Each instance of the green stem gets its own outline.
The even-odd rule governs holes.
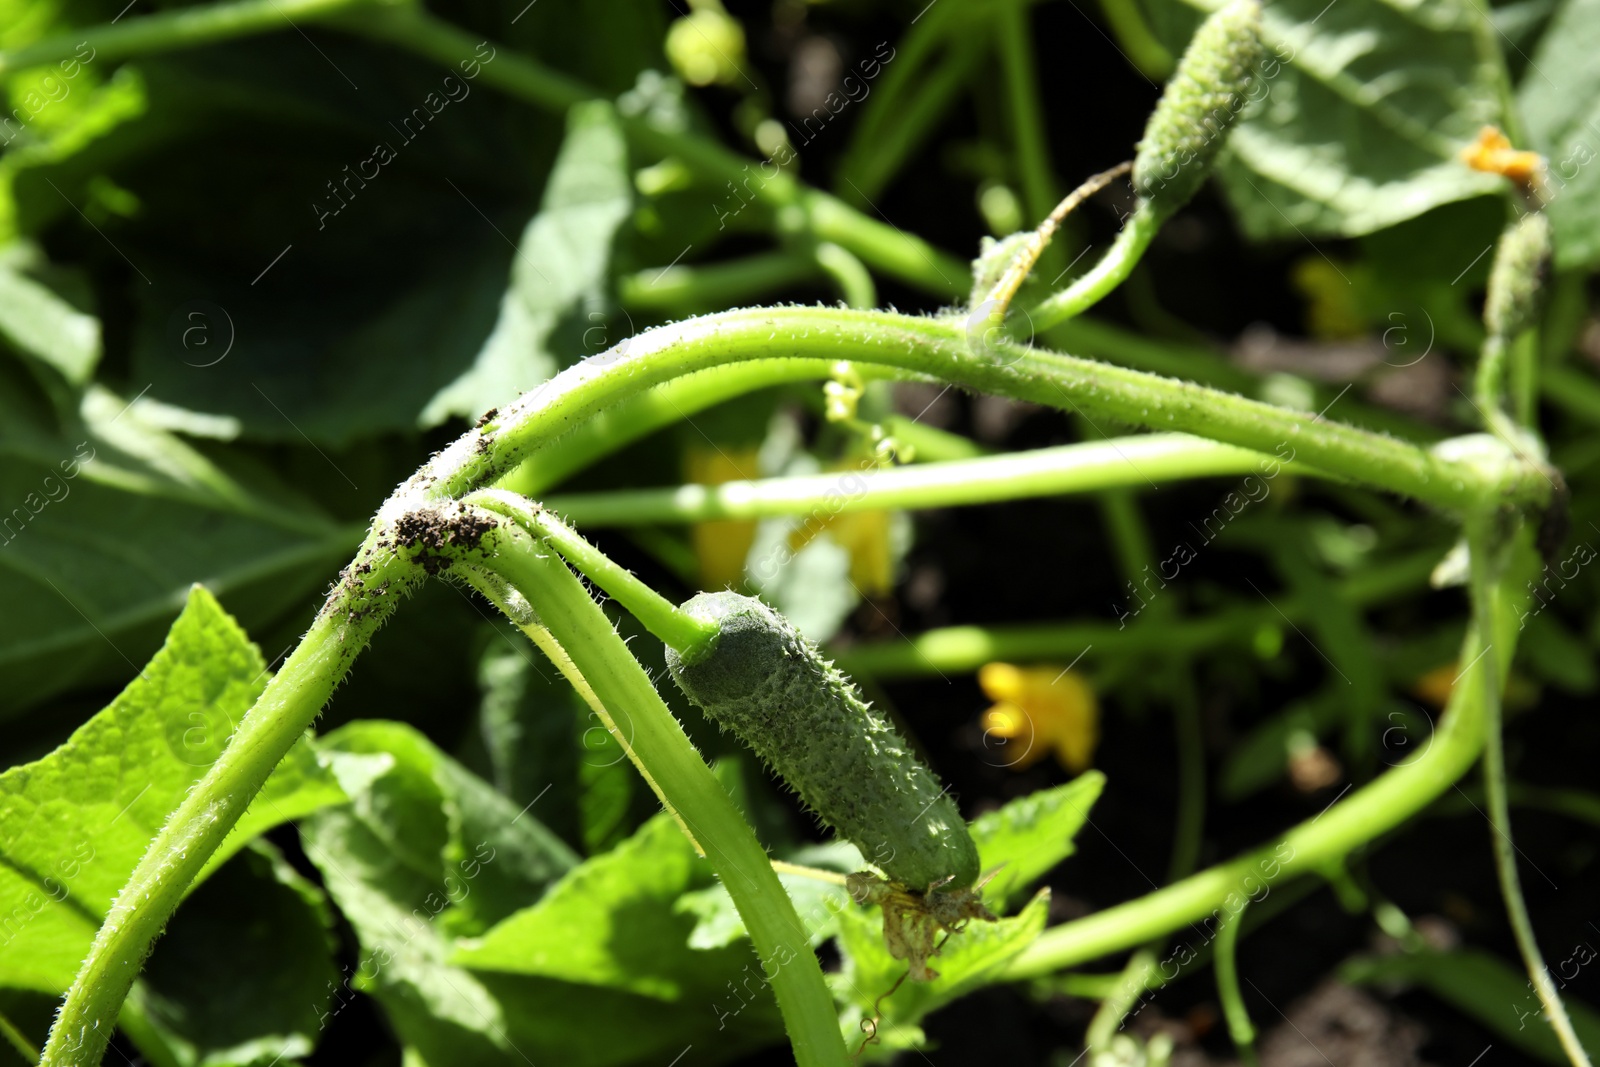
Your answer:
[[[1538,379],[1541,369],[1540,354],[1539,330],[1527,330],[1512,344],[1509,387],[1512,417],[1522,426],[1533,426],[1536,413],[1535,409],[1538,392]]]
[[[884,107],[876,109],[880,114],[892,114],[893,120],[869,131],[869,123],[863,119],[839,168],[835,187],[847,201],[868,206],[900,171],[902,167],[947,114],[955,98],[972,77],[982,60],[990,54],[988,35],[981,26],[972,26],[966,34],[959,35],[922,83],[898,106],[888,111],[890,87],[886,84],[875,90],[875,97],[884,101]],[[887,70],[898,71],[910,50],[904,43],[894,65]]]
[[[26,1063],[33,1064],[39,1061],[40,1053],[20,1030],[4,1015],[0,1013],[0,1034],[22,1057]]]
[[[812,235],[819,240],[837,243],[859,257],[870,267],[939,297],[965,299],[970,293],[971,275],[968,263],[938,249],[919,238],[908,235],[891,224],[867,216],[827,193],[807,188],[799,196]]]
[[[317,20],[353,7],[371,4],[374,0],[234,0],[230,2],[186,7],[61,34],[8,53],[0,53],[0,74],[75,58],[85,59],[78,50],[87,45],[96,61],[122,59],[138,55],[198,47],[242,37],[293,27],[296,19]]]
[[[636,311],[685,313],[716,310],[745,303],[800,283],[815,281],[819,273],[818,264],[813,257],[798,252],[774,251],[702,266],[674,266],[646,269],[618,279],[618,298],[624,307]]]
[[[1012,135],[1026,208],[1031,219],[1041,220],[1049,215],[1059,199],[1051,168],[1032,49],[1033,36],[1029,24],[1032,4],[1027,0],[1010,0],[997,8],[998,40]]]
[[[1195,381],[1205,385],[1247,395],[1257,392],[1262,379],[1231,362],[1225,353],[1213,348],[1183,341],[1150,338],[1082,314],[1041,333],[1041,340],[1049,345],[1150,372]],[[1438,429],[1391,410],[1362,402],[1339,387],[1317,386],[1313,405],[1320,411],[1337,400],[1340,417],[1374,430],[1418,442],[1437,440],[1443,436]]]
[[[543,448],[499,480],[502,487],[535,498],[588,465],[657,430],[679,422],[699,412],[757,390],[802,381],[827,379],[832,372],[833,360],[756,361],[719,367],[709,372],[684,375],[609,406]]]
[[[1206,806],[1206,773],[1204,740],[1198,696],[1195,687],[1193,662],[1175,660],[1170,669],[1174,679],[1173,711],[1178,768],[1178,784],[1173,842],[1169,865],[1169,881],[1174,881],[1193,873],[1202,849]]]
[[[1303,462],[1329,474],[1403,494],[1444,509],[1466,512],[1479,500],[1497,499],[1509,507],[1544,506],[1553,489],[1544,471],[1511,455],[1453,457],[1329,420],[1183,382],[1000,341],[973,353],[961,319],[916,317],[881,311],[786,307],[730,311],[648,330],[616,349],[571,368],[501,410],[493,420],[446,448],[408,482],[434,499],[455,495],[498,477],[560,433],[614,403],[671,378],[728,364],[758,359],[829,359],[885,367],[987,392],[1141,426],[1181,431]]]
[[[1544,1008],[1543,1014],[1574,1067],[1589,1067],[1590,1061],[1577,1036],[1538,945],[1521,887],[1510,819],[1503,744],[1499,679],[1505,676],[1493,656],[1486,656],[1483,671],[1486,677],[1483,718],[1486,741],[1483,764],[1484,782],[1492,832],[1491,839],[1499,883],[1518,948],[1535,990]],[[1496,600],[1493,518],[1474,518],[1468,525],[1475,626],[1485,632],[1492,627],[1491,611]]]
[[[1164,654],[1152,669],[1166,679],[1173,718],[1178,787],[1176,795],[1173,838],[1167,880],[1172,882],[1194,871],[1203,841],[1205,811],[1205,763],[1202,731],[1191,660]],[[1112,550],[1118,557],[1122,575],[1132,588],[1147,574],[1159,574],[1159,564],[1148,529],[1133,493],[1126,486],[1100,492],[1099,501]],[[1147,624],[1160,624],[1174,616],[1178,607],[1173,599],[1163,598],[1152,603]]]
[[[1107,251],[1092,268],[1061,290],[1029,309],[1025,321],[1034,332],[1043,332],[1082,313],[1107,295],[1126,279],[1142,257],[1164,220],[1162,214],[1147,201],[1141,201]]]
[[[541,624],[566,653],[615,722],[620,740],[647,766],[654,785],[703,850],[737,908],[763,966],[775,965],[771,984],[784,1018],[798,1065],[844,1064],[846,1056],[835,1008],[806,932],[759,841],[697,752],[607,617],[560,558],[539,550],[537,542],[519,529],[503,530],[493,554],[481,562],[526,597]]]
[[[902,128],[908,125],[919,126],[945,113],[942,105],[926,117],[919,115],[928,97],[940,97],[946,105],[950,96],[941,94],[941,83],[974,41],[988,45],[983,21],[972,16],[980,11],[967,5],[933,5],[906,29],[894,44],[890,59],[879,70],[870,94],[848,134],[848,143],[837,168],[835,189],[846,201],[865,207],[890,178],[917,134],[914,130],[908,142]],[[894,157],[895,164],[874,172],[878,158],[885,153]],[[935,55],[941,45],[950,42],[957,54]],[[933,73],[918,83],[918,76],[930,65]]]
[[[1123,1019],[1155,980],[1157,972],[1156,965],[1158,954],[1154,949],[1146,948],[1134,953],[1127,962],[1112,991],[1104,999],[1092,1019],[1084,1038],[1089,1050],[1096,1052],[1108,1051],[1113,1038],[1121,1027]]]
[[[1399,826],[1429,804],[1472,767],[1483,747],[1486,686],[1491,682],[1487,661],[1495,661],[1495,677],[1503,677],[1515,648],[1518,590],[1508,578],[1482,616],[1476,616],[1464,640],[1460,661],[1470,665],[1454,689],[1441,724],[1429,747],[1411,763],[1397,767],[1273,842],[1139,898],[1048,930],[1009,964],[1003,975],[1013,979],[1028,979],[1129,948],[1220,912],[1234,911],[1253,895],[1289,878],[1318,872],[1363,844]]]
[[[1243,922],[1245,908],[1241,907],[1238,913],[1224,918],[1216,935],[1214,962],[1217,988],[1230,1035],[1242,1063],[1247,1067],[1255,1067],[1257,1060],[1254,1045],[1256,1033],[1243,1000],[1237,972],[1236,951],[1239,932]]]
[[[1137,71],[1153,82],[1163,83],[1175,69],[1175,58],[1155,37],[1148,27],[1136,0],[1100,0],[1100,7],[1121,51]]]
[[[911,455],[910,462],[939,462],[972,459],[991,454],[991,450],[967,437],[921,423],[914,418],[892,413],[879,420],[884,429],[900,446],[909,448]]]
[[[1600,383],[1591,375],[1569,365],[1553,364],[1544,367],[1540,376],[1539,391],[1541,398],[1553,406],[1592,423],[1600,424]]]
[[[870,273],[860,259],[843,247],[832,242],[822,242],[817,245],[814,252],[816,262],[834,282],[847,306],[857,309],[868,309],[878,306],[876,288]]]
[[[371,557],[373,570],[361,578],[344,576],[303,639],[243,719],[223,753],[177,807],[141,857],[107,914],[54,1022],[40,1067],[82,1067],[100,1063],[120,1008],[157,937],[211,854],[219,847],[277,763],[308,728],[356,657],[402,596],[419,582],[422,571],[390,554]]]
[[[853,675],[869,675],[877,681],[973,672],[990,661],[1024,662],[1071,658],[1090,649],[1097,656],[1156,654],[1183,657],[1230,644],[1245,646],[1262,626],[1280,626],[1284,617],[1297,622],[1310,617],[1320,606],[1296,599],[1284,599],[1273,605],[1230,607],[1197,618],[1178,620],[1149,619],[1126,627],[1110,623],[1027,624],[1001,627],[961,626],[936,629],[904,639],[871,643],[840,651],[836,657],[841,668]],[[1353,606],[1364,607],[1425,587],[1438,558],[1437,551],[1424,551],[1352,576],[1341,586],[1340,595]]]
[[[840,472],[671,488],[610,491],[548,498],[547,505],[577,525],[593,527],[803,515],[822,510],[832,514],[891,508],[927,508],[982,504],[1130,486],[1147,487],[1151,481],[1255,473],[1263,463],[1277,463],[1273,456],[1180,434],[1151,434],[962,460],[853,472]],[[1315,470],[1290,464],[1287,469],[1315,474]]]
[[[1505,440],[1516,440],[1517,430],[1505,410],[1504,395],[1510,362],[1512,345],[1499,335],[1491,333],[1486,339],[1482,347],[1476,371],[1474,389],[1477,406],[1487,429]]]
[[[470,494],[464,501],[512,519],[530,533],[548,543],[583,574],[620,603],[655,636],[690,660],[713,643],[719,631],[714,622],[699,619],[681,610],[630,572],[620,566],[548,511],[523,497],[503,490],[487,489]]]

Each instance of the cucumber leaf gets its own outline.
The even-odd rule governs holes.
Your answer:
[[[1426,3],[1377,0],[1282,0],[1263,7],[1263,37],[1268,48],[1255,98],[1233,128],[1218,176],[1245,233],[1259,240],[1363,235],[1402,222],[1441,205],[1502,190],[1503,181],[1468,169],[1456,156],[1484,124],[1503,124],[1496,64],[1484,58],[1482,37],[1493,32],[1472,0],[1430,0]],[[1192,6],[1210,9],[1221,5],[1210,0],[1192,0]],[[1180,49],[1187,39],[1168,39],[1169,46]],[[1170,14],[1156,26],[1179,22]]]
[[[981,816],[970,824],[969,830],[979,850],[983,872],[998,871],[986,887],[986,895],[1003,906],[1013,901],[1035,881],[1075,851],[1074,838],[1088,820],[1089,812],[1104,788],[1105,776],[1097,771],[1088,771],[1063,785],[1015,799],[999,809]]]
[[[0,985],[52,993],[66,991],[113,899],[168,816],[221,753],[235,727],[267,683],[268,671],[259,651],[203,587],[196,586],[161,649],[123,693],[48,756],[0,774],[0,914],[7,915],[5,937],[0,940]],[[257,835],[271,827],[343,800],[345,795],[303,741],[280,763],[201,875],[202,880]]]
[[[632,187],[626,143],[614,109],[607,103],[587,103],[571,109],[568,131],[549,177],[539,209],[522,233],[497,322],[471,367],[433,397],[419,417],[423,426],[435,425],[454,415],[472,419],[509,398],[538,385],[585,352],[584,340],[590,326],[604,322],[603,300],[613,241],[632,211]]]
[[[1600,3],[1595,0],[1569,0],[1560,5],[1532,56],[1518,91],[1518,108],[1526,124],[1531,147],[1547,156],[1550,200],[1547,208],[1555,231],[1555,256],[1558,265],[1565,268],[1588,267],[1600,260],[1600,169],[1594,165],[1600,154],[1600,70],[1593,61],[1600,44]]]

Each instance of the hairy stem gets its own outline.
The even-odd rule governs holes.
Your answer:
[[[1449,510],[1468,511],[1479,501],[1497,500],[1507,507],[1543,506],[1554,490],[1543,470],[1506,455],[1454,457],[1310,415],[1187,383],[1001,341],[978,353],[970,350],[962,320],[832,308],[766,308],[732,311],[656,328],[561,373],[443,451],[407,484],[435,499],[455,495],[497,478],[547,442],[611,404],[677,376],[753,359],[845,359],[1138,426],[1181,431],[1299,461],[1332,475],[1395,492]]]
[[[775,966],[770,981],[784,1018],[797,1062],[804,1067],[843,1064],[846,1056],[835,1009],[807,934],[759,841],[720,786],[608,619],[561,558],[541,548],[531,535],[515,527],[501,531],[493,553],[479,564],[504,578],[528,600],[540,623],[562,647],[612,719],[620,739],[649,770],[656,789],[699,844],[736,905],[763,967]]]
[[[465,503],[479,506],[512,519],[529,532],[545,541],[583,574],[619,602],[655,636],[690,660],[713,643],[720,630],[714,621],[700,619],[678,608],[648,585],[616,563],[548,511],[526,499],[505,490],[479,490],[467,497]]]
[[[833,360],[754,361],[715,368],[709,372],[684,375],[613,403],[539,450],[499,480],[500,486],[533,498],[595,461],[655,431],[674,424],[711,407],[759,389],[805,381],[828,379],[832,372]]]
[[[1043,332],[1082,313],[1107,295],[1125,280],[1142,257],[1163,222],[1163,215],[1148,202],[1142,200],[1118,234],[1111,246],[1092,268],[1061,290],[1028,310],[1027,323],[1034,332]]]
[[[1543,1008],[1543,1014],[1574,1067],[1589,1067],[1590,1061],[1577,1035],[1539,949],[1521,887],[1509,813],[1503,743],[1499,679],[1505,675],[1493,656],[1486,656],[1483,669],[1487,676],[1483,714],[1486,739],[1483,770],[1492,834],[1491,838],[1498,879],[1518,949]],[[1497,596],[1494,535],[1489,520],[1473,519],[1468,525],[1475,626],[1487,631]]]
[[[803,515],[822,510],[832,514],[888,508],[927,508],[990,503],[1127,486],[1147,487],[1150,481],[1253,473],[1273,456],[1180,434],[1155,434],[962,460],[900,467],[665,488],[588,493],[550,497],[545,504],[575,524],[591,527]],[[1296,465],[1293,470],[1317,473]]]

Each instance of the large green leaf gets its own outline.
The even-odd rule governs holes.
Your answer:
[[[635,790],[636,774],[621,746],[569,684],[546,662],[541,662],[523,634],[499,625],[484,628],[492,636],[479,661],[480,721],[496,787],[519,804],[536,803],[543,823],[587,854],[604,851],[626,836],[631,828],[627,820]]]
[[[1264,6],[1263,21],[1268,53],[1257,97],[1234,128],[1220,172],[1224,188],[1246,232],[1259,239],[1358,235],[1376,231],[1450,202],[1496,191],[1497,179],[1470,171],[1456,155],[1486,123],[1503,123],[1490,28],[1473,0],[1281,0]],[[1193,0],[1195,6],[1215,8],[1211,0]]]
[[[1105,786],[1104,774],[1090,770],[1065,784],[1018,798],[995,811],[984,814],[970,825],[970,831],[979,849],[983,872],[995,872],[986,889],[986,896],[1004,905],[1013,901],[1035,881],[1075,851],[1074,838],[1088,820],[1089,812]]]
[[[1046,926],[1049,890],[1041,890],[1017,916],[992,922],[972,922],[959,934],[950,935],[939,955],[929,961],[939,976],[927,983],[904,980],[908,965],[891,957],[884,944],[880,908],[850,909],[840,915],[840,945],[847,958],[846,966],[831,980],[835,997],[842,1004],[841,1025],[853,1048],[860,1043],[863,1020],[876,1018],[877,1040],[865,1048],[871,1059],[882,1059],[901,1049],[920,1047],[925,1042],[919,1023],[929,1013],[990,982],[1004,965],[1034,941]]]
[[[265,686],[268,675],[262,655],[204,588],[195,587],[160,651],[121,695],[48,756],[0,774],[0,908],[6,935],[0,942],[0,984],[58,994],[67,988],[111,902],[166,819],[222,751],[235,726]],[[265,829],[345,798],[304,742],[283,759],[202,874],[202,878]]]
[[[838,933],[838,913],[854,905],[842,884],[811,876],[780,872],[779,877],[812,944],[817,946]],[[741,917],[725,887],[719,884],[705,889],[687,892],[679,900],[674,910],[696,916],[697,922],[689,937],[690,946],[696,948],[719,948],[748,936]],[[848,842],[836,840],[824,845],[809,846],[783,856],[787,862],[841,874],[864,870],[867,866],[858,849]]]
[[[1546,155],[1549,163],[1548,186],[1551,198],[1548,208],[1556,233],[1556,260],[1562,267],[1590,266],[1600,259],[1600,163],[1600,67],[1594,60],[1600,49],[1600,0],[1566,0],[1544,33],[1519,86],[1518,103],[1532,147]]]
[[[456,961],[469,968],[558,978],[568,982],[618,989],[669,1002],[685,1002],[714,993],[752,957],[748,947],[696,951],[688,943],[697,921],[675,905],[684,893],[711,883],[710,865],[697,855],[672,816],[663,813],[653,818],[632,837],[608,853],[592,858],[573,871],[538,904],[523,910],[456,953]]]
[[[453,415],[471,418],[539,384],[585,352],[583,338],[589,327],[604,322],[602,303],[613,241],[631,209],[632,193],[627,147],[614,109],[607,103],[587,103],[575,107],[569,115],[568,132],[546,186],[540,209],[521,234],[508,288],[501,301],[498,321],[470,369],[439,392],[422,412],[422,424],[431,426]]]
[[[0,713],[19,709],[73,686],[126,679],[155,648],[195,582],[204,582],[253,626],[310,597],[359,539],[359,531],[335,524],[268,478],[237,478],[147,415],[142,401],[132,403],[98,386],[90,386],[60,420],[18,362],[0,357],[0,500],[7,509],[0,517],[0,622]]]
[[[355,985],[379,999],[413,1062],[452,1067],[544,1061],[601,1066],[670,1059],[690,1043],[700,1044],[712,1058],[728,1057],[781,1034],[774,1008],[753,1009],[719,1033],[709,997],[739,970],[717,964],[755,962],[747,948],[697,954],[681,943],[695,920],[673,914],[672,904],[691,874],[702,884],[711,876],[674,825],[663,816],[622,847],[633,860],[621,866],[611,853],[574,868],[539,901],[550,881],[577,859],[536,821],[442,756],[415,732],[395,724],[363,721],[329,735],[324,742],[354,803],[324,811],[301,825],[308,854],[326,874],[329,891],[354,928],[364,951]],[[531,969],[550,973],[509,973],[461,966],[476,945],[499,939],[541,912],[556,921],[528,947]],[[465,940],[512,900],[497,893],[493,909],[475,903],[491,877],[500,877],[526,905],[477,940]],[[664,960],[642,959],[644,945],[663,947],[664,926],[677,931],[681,944]],[[675,961],[686,958],[707,969],[707,978],[694,987],[705,1008],[686,995],[694,973],[674,969]],[[606,963],[599,946],[612,948],[643,968],[638,976]],[[644,995],[605,983],[638,984],[641,978],[659,995]],[[685,996],[662,1000],[670,982],[679,982]],[[628,1026],[596,1026],[607,1018],[627,1018]],[[567,889],[577,883],[592,889],[591,897]],[[572,958],[552,960],[550,946]]]
[[[100,321],[71,304],[40,277],[44,265],[36,250],[19,243],[0,249],[0,337],[21,354],[50,367],[75,386],[85,384],[93,372],[101,354]]]

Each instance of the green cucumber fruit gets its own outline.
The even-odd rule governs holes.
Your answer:
[[[1234,0],[1207,18],[1197,31],[1148,122],[1138,150],[1131,178],[1136,192],[1166,215],[1188,203],[1206,180],[1239,113],[1251,99],[1250,92],[1264,50],[1260,35],[1262,14],[1258,0]]]
[[[752,748],[799,796],[820,821],[857,846],[866,858],[894,881],[914,891],[952,893],[970,888],[979,875],[979,856],[955,802],[887,720],[863,699],[855,686],[782,616],[759,600],[730,592],[702,593],[683,604],[683,611],[718,624],[719,635],[710,649],[688,662],[669,648],[666,665],[682,692],[713,721]]]

